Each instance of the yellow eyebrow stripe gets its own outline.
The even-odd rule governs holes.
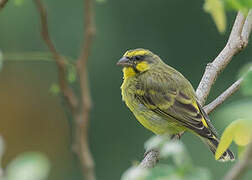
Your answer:
[[[144,55],[149,54],[149,51],[148,50],[138,49],[140,50],[127,51],[123,56],[131,57],[139,55]]]

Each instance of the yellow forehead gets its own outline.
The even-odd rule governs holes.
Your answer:
[[[126,52],[123,56],[126,57],[131,57],[141,55],[141,56],[144,55],[148,54],[151,52],[149,50],[141,49],[137,49],[135,50],[130,50]]]

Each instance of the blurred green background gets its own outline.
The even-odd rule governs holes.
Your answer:
[[[141,160],[144,152],[143,144],[152,134],[140,125],[121,100],[120,87],[122,80],[122,73],[120,68],[115,65],[117,61],[126,50],[141,47],[149,49],[159,55],[165,62],[174,67],[186,76],[196,88],[208,62],[212,61],[225,45],[236,13],[228,12],[228,24],[227,31],[223,36],[218,32],[212,19],[203,9],[203,1],[173,0],[148,1],[144,0],[107,0],[103,3],[95,3],[96,18],[95,16],[97,32],[89,62],[89,75],[93,104],[89,133],[90,137],[90,145],[96,165],[96,172],[98,180],[117,180],[126,169],[131,166],[133,162]],[[6,152],[4,156],[4,167],[18,154],[28,151],[39,151],[45,153],[51,162],[51,171],[49,180],[82,180],[78,161],[71,151],[71,139],[69,122],[61,103],[61,97],[52,95],[49,91],[50,86],[57,81],[57,68],[54,62],[34,61],[26,62],[20,61],[5,61],[0,74],[0,132],[6,143]],[[0,13],[0,48],[4,53],[21,52],[43,52],[48,51],[40,35],[40,24],[38,14],[32,1],[27,0],[20,6],[16,6],[11,0]],[[45,1],[48,10],[50,34],[58,50],[65,55],[77,58],[81,49],[83,28],[83,0],[70,1],[63,0]],[[195,164],[206,167],[211,171],[214,179],[220,179],[232,165],[232,163],[220,163],[215,161],[211,153],[199,139],[190,134],[185,134],[182,138]],[[209,101],[219,94],[235,81],[239,69],[247,62],[252,61],[252,42],[247,48],[234,58],[213,87]],[[210,116],[220,134],[229,122],[217,116],[227,104],[234,102],[241,97],[239,93],[227,101]],[[251,179],[252,175],[246,175],[245,179]]]

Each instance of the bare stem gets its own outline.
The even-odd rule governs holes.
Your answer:
[[[238,90],[239,90],[241,84],[243,80],[243,78],[241,78],[234,83],[219,96],[213,101],[207,105],[203,108],[207,114],[211,113],[214,109],[223,103],[224,101]]]
[[[91,107],[91,99],[89,87],[87,67],[88,58],[91,50],[91,47],[95,33],[94,18],[94,9],[92,0],[84,0],[84,8],[85,12],[84,17],[84,23],[85,29],[83,33],[84,43],[82,51],[80,56],[77,61],[76,66],[77,72],[79,76],[81,92],[82,97],[81,98],[81,108],[79,116],[76,120],[76,134],[74,147],[78,147],[78,153],[82,164],[82,168],[84,173],[85,179],[90,180],[94,180],[96,179],[94,171],[94,162],[88,146],[88,135],[89,115]]]
[[[53,56],[58,68],[58,77],[60,88],[68,104],[72,111],[76,111],[77,109],[78,103],[77,98],[70,87],[68,85],[66,77],[66,68],[64,58],[59,54],[54,46],[53,42],[51,40],[48,30],[47,13],[45,8],[43,4],[40,0],[34,0],[35,3],[37,7],[38,11],[40,15],[41,25],[41,34],[45,42]]]
[[[81,100],[79,103],[75,94],[68,84],[66,77],[66,66],[64,58],[61,54],[58,53],[49,35],[48,28],[47,18],[47,14],[45,8],[40,0],[35,0],[38,10],[40,14],[41,22],[42,36],[54,58],[58,68],[59,75],[58,75],[60,87],[65,99],[67,102],[72,114],[75,121],[75,125],[76,133],[74,139],[73,149],[79,157],[81,164],[85,180],[95,180],[94,164],[92,156],[89,149],[88,142],[88,132],[89,116],[91,105],[91,99],[89,90],[89,86],[87,72],[87,62],[90,52],[94,34],[95,31],[93,19],[94,14],[93,11],[92,0],[84,0],[84,10],[85,8],[84,21],[85,26],[84,35],[84,43],[81,55],[77,61],[76,67],[79,77],[80,86],[81,90]]]

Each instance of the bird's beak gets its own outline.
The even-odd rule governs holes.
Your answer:
[[[126,57],[122,57],[117,63],[118,66],[123,66],[123,67],[127,66],[131,66],[132,65],[129,60],[130,59]]]

